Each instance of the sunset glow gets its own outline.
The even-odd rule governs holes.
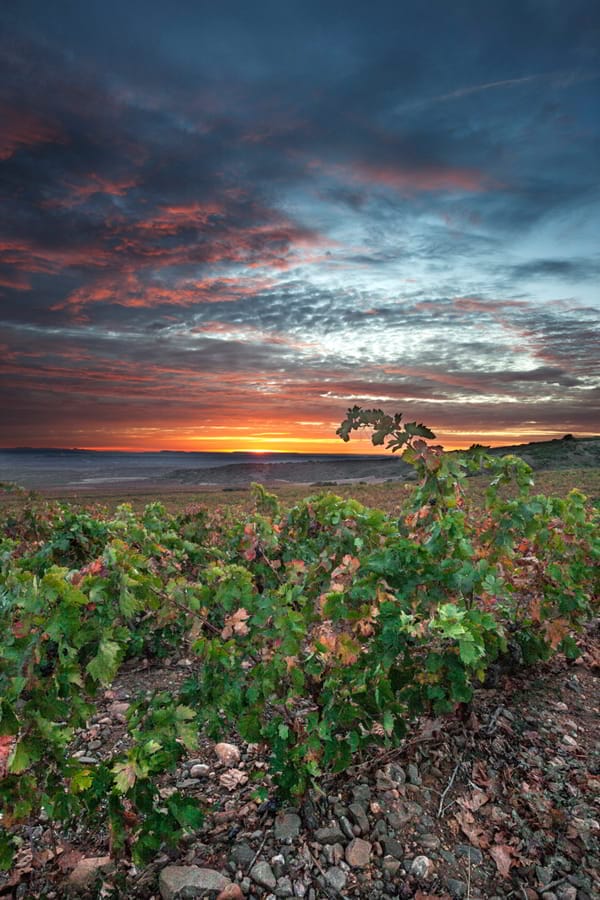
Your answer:
[[[0,11],[0,157],[5,211],[0,224],[0,446],[325,453],[379,453],[363,435],[344,445],[334,433],[349,406],[383,407],[429,425],[446,448],[493,445],[599,433],[600,202],[598,157],[600,81],[599,6],[580,0],[568,4],[476,3],[320,3],[188,4],[94,2],[63,7],[32,0]]]

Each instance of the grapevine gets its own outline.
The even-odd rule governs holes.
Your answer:
[[[150,504],[140,516],[124,505],[113,514],[76,510],[66,505],[24,509],[3,522],[0,545],[0,866],[10,867],[19,825],[41,814],[62,826],[82,817],[109,827],[113,854],[130,853],[140,863],[202,824],[203,809],[180,793],[160,794],[159,779],[195,749],[200,733],[218,739],[234,724],[243,740],[268,745],[273,780],[281,796],[300,796],[324,775],[342,771],[377,748],[399,745],[413,716],[432,710],[440,716],[469,701],[493,664],[512,648],[528,664],[557,652],[577,655],[576,633],[598,607],[598,516],[578,490],[563,499],[534,495],[530,468],[516,457],[493,458],[479,449],[461,455],[442,452],[428,427],[355,406],[337,431],[344,441],[358,428],[371,429],[374,444],[401,451],[417,472],[417,484],[395,517],[327,492],[311,496],[287,510],[265,488],[254,486],[255,511],[243,521],[212,515],[200,506],[172,516],[159,504]],[[72,755],[73,736],[94,714],[98,697],[129,659],[167,655],[185,641],[198,665],[178,690],[140,698],[128,711],[128,748],[90,767]],[[483,473],[490,479],[484,510],[470,509],[464,490],[465,478]],[[508,498],[503,488],[508,483],[516,488]]]

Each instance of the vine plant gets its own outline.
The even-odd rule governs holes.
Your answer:
[[[471,699],[474,687],[511,642],[526,662],[547,658],[554,650],[576,655],[575,633],[598,604],[598,516],[577,490],[564,499],[532,495],[531,469],[515,456],[498,459],[480,450],[462,454],[444,453],[426,426],[402,422],[402,415],[353,407],[337,431],[345,442],[357,428],[371,429],[373,444],[397,451],[416,469],[417,483],[396,517],[329,493],[309,497],[286,511],[265,488],[254,486],[255,511],[243,521],[196,506],[175,517],[153,503],[139,517],[125,505],[112,516],[59,506],[26,510],[5,520],[0,542],[0,865],[9,867],[21,824],[42,811],[53,821],[67,823],[82,815],[94,827],[109,825],[112,849],[142,861],[202,822],[202,810],[187,796],[159,790],[160,777],[194,749],[200,729],[216,739],[235,725],[242,739],[266,745],[275,785],[283,796],[301,795],[325,773],[342,771],[377,746],[392,747],[402,740],[412,716],[432,710],[440,715]],[[185,640],[198,661],[194,674],[174,693],[160,692],[133,703],[128,713],[128,750],[90,766],[73,757],[73,736],[94,713],[99,692],[113,681],[126,658],[169,655]],[[467,476],[484,473],[489,481],[484,510],[472,509],[463,490]]]

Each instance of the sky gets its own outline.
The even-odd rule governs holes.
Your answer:
[[[600,181],[600,5],[594,0],[419,0],[221,0],[34,1],[1,4],[0,32],[0,446],[366,452],[367,438],[344,445],[334,433],[349,406],[378,407],[427,424],[447,447],[518,442],[599,433]]]

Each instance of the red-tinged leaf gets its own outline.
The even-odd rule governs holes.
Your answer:
[[[569,632],[569,626],[566,620],[562,618],[558,618],[552,621],[548,621],[544,622],[543,627],[546,639],[548,640],[552,649],[556,649],[563,639]]]
[[[249,630],[246,624],[250,614],[243,608],[241,608],[225,619],[224,627],[221,633],[221,637],[225,640],[235,635],[244,636],[248,634]]]
[[[512,847],[506,844],[495,844],[488,850],[494,860],[499,874],[504,878],[508,878],[511,866],[515,864],[515,858],[517,855]]]
[[[15,737],[11,735],[0,735],[0,778],[4,778],[7,773],[7,761],[15,741]]]
[[[494,779],[490,777],[482,760],[477,760],[473,766],[473,778],[477,783],[481,784],[485,787],[488,788],[492,787],[494,783]]]
[[[63,852],[59,852],[57,860],[58,867],[64,872],[74,869],[77,865],[84,857],[84,853],[71,847]],[[59,846],[58,851],[62,850]]]
[[[466,797],[466,796],[457,798],[458,805],[465,809],[475,812],[489,801],[489,797],[485,792],[478,790],[474,790],[470,796]]]
[[[469,840],[472,845],[479,848],[487,848],[490,842],[489,838],[485,832],[484,828],[477,823],[472,814],[467,810],[455,814],[455,818],[458,822],[463,832]]]
[[[24,623],[20,620],[15,620],[12,625],[12,630],[14,637],[18,639],[26,636],[28,632],[27,628]]]

